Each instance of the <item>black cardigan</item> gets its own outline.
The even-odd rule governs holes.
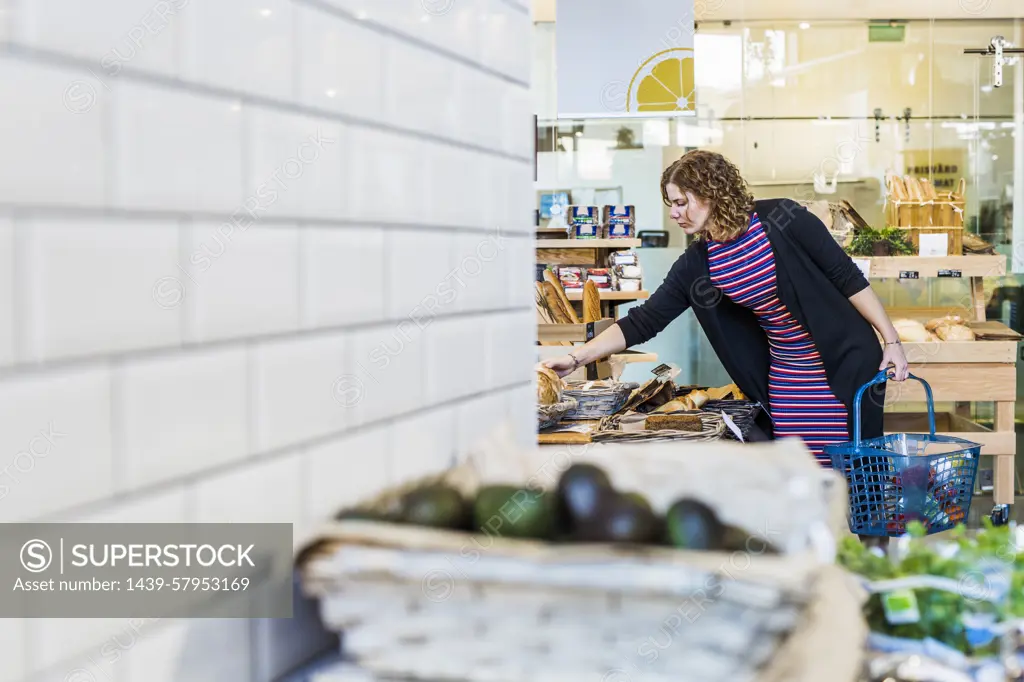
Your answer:
[[[853,437],[853,401],[856,391],[876,375],[882,360],[881,346],[871,326],[847,299],[870,285],[818,218],[801,205],[789,199],[755,201],[755,208],[767,235],[775,258],[778,295],[782,303],[810,335],[821,355],[830,387],[837,398],[847,407],[851,441]],[[713,285],[710,279],[706,241],[695,241],[673,265],[665,280],[644,304],[630,310],[618,323],[628,346],[638,345],[654,337],[688,308],[692,309],[728,374],[745,394],[761,403],[769,417],[758,422],[770,434],[771,423],[768,381],[770,359],[768,339],[751,310],[736,304]],[[861,406],[862,438],[881,437],[885,383],[866,391]]]

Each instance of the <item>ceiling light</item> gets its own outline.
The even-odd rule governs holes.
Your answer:
[[[259,13],[262,17],[268,17],[272,15],[272,10],[270,9],[261,9],[260,8]]]
[[[805,30],[809,29],[811,26],[811,24],[807,22],[802,22],[798,25],[800,29]]]

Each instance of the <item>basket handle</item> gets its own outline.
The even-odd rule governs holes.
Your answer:
[[[855,395],[854,404],[854,447],[859,449],[861,438],[861,402],[864,392],[870,387],[888,381],[892,376],[889,369],[880,371],[872,380],[862,386]],[[935,436],[936,429],[935,424],[933,395],[930,386],[926,381],[912,374],[908,374],[908,378],[914,379],[922,383],[926,392],[930,435]]]

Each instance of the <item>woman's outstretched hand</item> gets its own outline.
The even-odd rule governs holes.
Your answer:
[[[909,371],[908,363],[902,345],[898,344],[893,344],[884,346],[882,363],[878,369],[883,370],[888,368],[892,368],[892,380],[899,382],[905,381],[908,377]]]
[[[563,378],[574,371],[577,366],[574,358],[569,355],[564,355],[559,357],[546,360],[540,364],[550,369]]]

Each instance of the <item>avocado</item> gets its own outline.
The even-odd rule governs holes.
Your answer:
[[[506,485],[483,486],[478,492],[473,507],[473,527],[475,531],[499,537],[547,539],[551,537],[554,518],[554,505],[549,493]]]
[[[641,497],[635,494],[619,494],[613,493],[602,500],[597,521],[585,529],[595,535],[594,539],[604,542],[638,544],[653,542],[657,537],[658,521],[649,504]]]
[[[465,530],[469,528],[470,515],[468,505],[459,491],[444,484],[436,484],[414,490],[403,496],[401,504],[401,520],[407,524],[455,530]]]
[[[706,505],[695,500],[682,499],[675,502],[666,513],[665,524],[665,538],[667,543],[674,547],[695,550],[724,550],[725,539],[725,529],[714,512]]]
[[[724,526],[723,533],[722,549],[729,551],[747,552],[754,555],[771,554],[778,554],[778,550],[762,538],[748,533],[743,529],[732,526]]]
[[[573,464],[560,477],[556,490],[558,522],[558,530],[561,535],[584,541],[592,540],[591,531],[597,530],[595,524],[599,518],[601,509],[605,502],[614,496],[614,489],[606,473],[597,466],[586,464]]]

